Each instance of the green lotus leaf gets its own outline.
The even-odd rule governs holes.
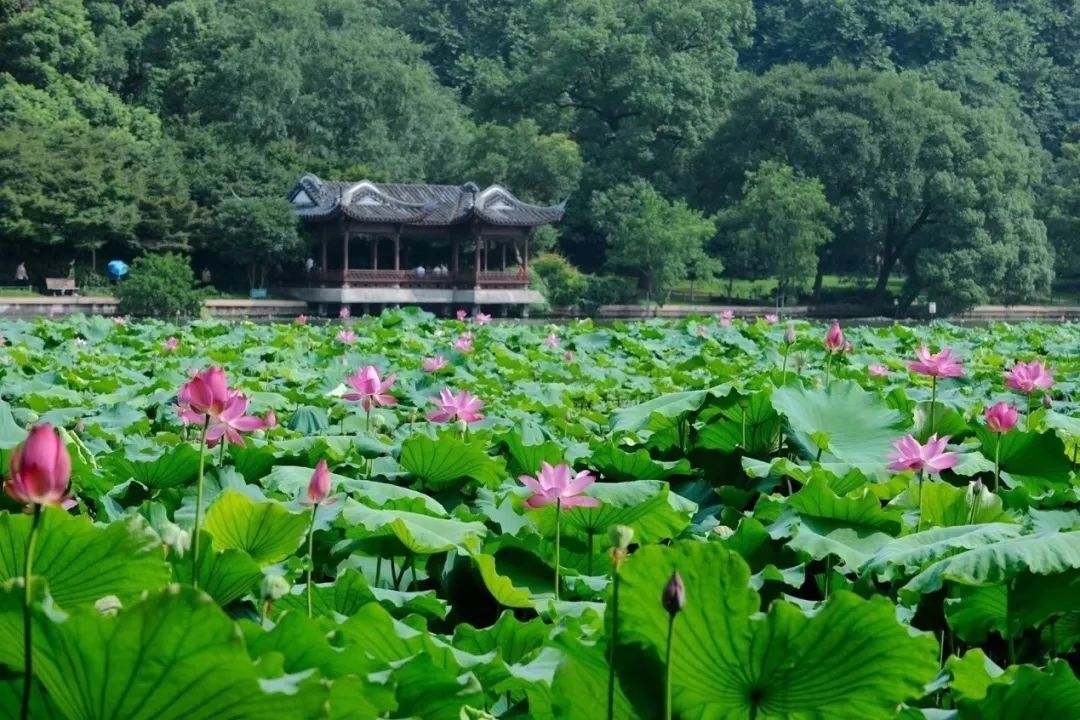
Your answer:
[[[122,457],[114,459],[110,464],[111,469],[122,478],[131,478],[153,489],[159,489],[184,486],[192,483],[198,475],[199,451],[188,444],[184,443],[167,450],[151,461],[135,461]]]
[[[606,535],[610,527],[623,524],[635,530],[634,541],[642,544],[679,536],[688,526],[697,508],[696,504],[670,491],[670,486],[665,482],[657,480],[640,480],[620,483],[594,483],[585,493],[600,500],[599,507],[575,507],[563,510],[561,531],[571,537],[600,539],[593,550],[605,552],[609,546]],[[553,504],[540,509],[528,511],[528,515],[545,537],[554,538],[556,510]]]
[[[1066,662],[1062,660],[1052,660],[1045,670],[1028,665],[1012,667],[988,685],[985,697],[980,699],[960,699],[957,706],[959,720],[1029,720],[1033,718],[1074,718],[1080,705],[1080,681]]]
[[[264,575],[259,566],[246,552],[236,549],[230,549],[220,552],[212,551],[213,542],[209,534],[204,532],[198,563],[199,589],[208,594],[220,605],[224,606],[257,590]],[[170,552],[170,561],[173,566],[174,580],[190,585],[192,577],[192,568],[190,550],[183,556],[176,556],[175,551]]]
[[[629,452],[610,444],[605,444],[596,449],[587,462],[589,466],[596,469],[609,481],[662,480],[675,475],[690,475],[690,462],[684,459],[679,461],[659,461],[652,458],[646,449],[642,448]]]
[[[406,510],[429,515],[445,517],[448,513],[439,502],[424,493],[384,482],[358,479],[330,473],[332,492],[344,489],[364,504],[378,508]],[[313,468],[290,465],[277,465],[262,481],[263,486],[271,490],[276,490],[288,497],[306,497],[306,490],[314,471]]]
[[[415,592],[399,591],[370,586],[366,579],[354,568],[346,568],[332,583],[318,584],[313,588],[312,599],[313,612],[316,616],[353,615],[364,605],[370,602],[378,602],[393,613],[404,615],[414,613],[437,619],[444,619],[449,611],[446,601],[439,599],[433,591]],[[307,613],[306,587],[303,583],[293,586],[291,593],[274,602],[274,615],[286,612]]]
[[[701,408],[710,393],[706,390],[697,390],[666,394],[635,406],[617,411],[612,415],[611,426],[612,432],[633,432],[645,429],[654,413],[670,420],[680,418]]]
[[[1015,519],[1005,511],[1000,497],[984,487],[977,496],[970,488],[960,488],[941,482],[923,482],[922,487],[921,522],[922,527],[948,527],[994,523],[1016,523]],[[889,503],[890,508],[916,512],[920,510],[918,490],[913,487],[900,494]]]
[[[213,536],[213,548],[217,551],[235,549],[244,551],[257,563],[263,566],[279,562],[293,554],[298,548],[306,535],[310,521],[310,513],[299,514],[293,513],[276,501],[254,502],[242,493],[235,490],[225,490],[212,504],[206,514],[204,529]]]
[[[72,516],[58,508],[48,508],[43,511],[32,564],[33,574],[47,580],[50,594],[56,603],[65,608],[91,603],[113,594],[125,602],[147,591],[157,591],[169,582],[169,565],[165,563],[161,540],[141,517],[132,516],[103,527],[92,524],[86,517]],[[30,516],[0,513],[0,582],[24,575],[26,546],[32,521]]]
[[[984,547],[1001,541],[1019,537],[1022,531],[1019,526],[999,523],[993,524],[955,526],[944,528],[933,528],[889,541],[871,556],[867,558],[860,572],[870,572],[883,581],[891,581],[915,574],[939,559],[954,554],[959,550],[968,550]]]
[[[828,389],[804,389],[789,385],[775,390],[772,395],[772,403],[777,412],[786,417],[791,432],[789,436],[808,457],[817,457],[819,448],[838,460],[858,467],[867,473],[883,471],[887,463],[886,454],[893,449],[891,443],[910,429],[910,421],[899,412],[888,407],[879,395],[869,393],[851,381],[834,381]]]
[[[863,720],[893,717],[900,702],[922,696],[925,686],[937,673],[937,642],[927,634],[916,635],[897,622],[894,606],[882,596],[867,601],[845,591],[834,592],[818,612],[809,616],[788,602],[774,601],[766,615],[759,615],[759,597],[749,588],[750,570],[740,556],[718,544],[682,542],[670,547],[650,546],[637,551],[623,567],[619,618],[619,645],[641,646],[659,663],[668,639],[669,616],[660,601],[665,584],[677,568],[686,587],[686,606],[675,616],[671,672],[674,711],[686,720],[722,717],[794,717]]]
[[[231,619],[206,595],[187,587],[173,586],[109,617],[91,608],[77,609],[64,617],[48,613],[37,605],[34,610],[34,674],[65,717],[91,720],[278,720],[283,717],[315,717],[326,700],[326,690],[316,681],[297,678],[263,679],[249,658],[242,638]],[[22,590],[0,592],[0,661],[15,669],[23,666],[21,605]]]
[[[506,475],[502,463],[491,457],[481,445],[464,441],[454,433],[446,432],[435,439],[420,433],[414,434],[403,442],[399,461],[404,469],[415,476],[423,488],[435,492],[460,486],[469,478],[489,487],[498,487]]]
[[[1004,637],[1017,637],[1027,629],[1039,626],[1051,618],[1080,611],[1080,569],[1050,575],[1020,574],[1007,584],[979,586],[956,585],[950,588],[950,596],[945,602],[945,614],[950,626],[961,640],[971,643],[982,643],[990,632],[995,632]]]
[[[1038,575],[1051,575],[1080,568],[1080,532],[1044,533],[1035,535],[1007,538],[950,556],[936,562],[914,577],[902,589],[912,593],[927,593],[941,588],[946,581],[969,585],[992,585],[1006,581],[1026,571]]]
[[[350,499],[346,501],[342,516],[348,525],[347,536],[352,539],[351,546],[371,554],[387,557],[414,554],[424,555],[457,550],[468,551],[470,547],[478,546],[487,533],[487,528],[480,522],[466,522],[449,518],[441,518],[404,511],[374,509]]]

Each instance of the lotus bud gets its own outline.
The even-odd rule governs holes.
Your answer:
[[[12,454],[9,463],[9,478],[3,485],[8,495],[18,502],[46,506],[58,506],[66,499],[71,472],[71,459],[62,439],[51,425],[41,424],[33,427],[25,441]]]
[[[622,525],[614,525],[609,530],[609,538],[611,543],[614,548],[622,550],[626,550],[633,540],[634,530],[628,526]]]
[[[985,488],[984,484],[980,478],[976,478],[971,484],[971,490],[973,494],[977,497],[981,496]]]
[[[685,588],[682,579],[677,570],[675,570],[665,587],[662,594],[662,603],[664,608],[673,616],[683,609],[686,603]]]
[[[161,537],[164,544],[173,549],[177,556],[182,557],[190,547],[191,543],[191,533],[183,529],[179,526],[171,522],[167,522],[162,526],[161,533]]]
[[[784,342],[789,345],[796,343],[796,332],[794,326],[790,324],[786,327],[784,338]]]
[[[264,429],[271,429],[277,427],[278,423],[278,419],[274,410],[270,409],[265,415],[263,419],[263,423]]]
[[[374,430],[387,430],[389,427],[389,422],[385,416],[378,414],[372,414],[371,423]]]
[[[458,419],[455,424],[455,428],[459,434],[463,434],[467,431],[468,427],[468,423],[463,419]]]
[[[309,501],[314,504],[319,504],[329,495],[332,485],[330,474],[325,460],[320,460],[310,480],[307,492],[307,496]]]
[[[263,598],[268,601],[276,600],[288,594],[291,588],[290,583],[283,577],[279,575],[265,575],[261,584],[261,593]]]
[[[727,539],[733,536],[735,532],[731,527],[724,525],[718,525],[713,528],[713,532],[717,535],[722,539]]]
[[[107,595],[97,600],[94,605],[95,609],[102,615],[116,615],[123,606],[119,598],[115,595]]]

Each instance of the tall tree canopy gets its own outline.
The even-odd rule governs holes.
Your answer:
[[[1037,152],[1024,143],[1002,114],[986,108],[976,110],[916,74],[884,72],[835,66],[812,71],[803,66],[783,66],[748,82],[702,157],[698,178],[699,198],[719,209],[733,201],[745,172],[766,160],[779,159],[824,184],[827,199],[839,211],[832,228],[836,238],[829,246],[831,268],[879,269],[875,300],[880,307],[889,278],[899,263],[907,275],[902,301],[906,305],[925,290],[946,307],[961,307],[988,300],[991,296],[1032,297],[1048,292],[1053,264],[1043,225],[1035,217],[1030,187],[1039,181],[1041,169]],[[717,167],[728,171],[718,179]]]

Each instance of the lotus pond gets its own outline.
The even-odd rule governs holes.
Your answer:
[[[1080,440],[1080,327],[1074,324],[849,328],[720,319],[593,325],[486,324],[486,318],[441,321],[419,311],[400,311],[331,325],[126,322],[105,318],[0,323],[0,453],[6,488],[0,512],[0,716],[89,720],[464,718],[683,719],[1080,718],[1080,518],[1076,464]]]

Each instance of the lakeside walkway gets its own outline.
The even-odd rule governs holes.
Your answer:
[[[86,296],[30,296],[0,297],[0,317],[60,316],[77,313],[111,316],[117,314],[117,301],[109,296],[90,295]],[[728,310],[739,318],[754,318],[777,312],[775,307],[767,305],[736,305],[668,304],[661,307],[646,305],[602,305],[592,317],[613,320],[618,319],[679,318],[691,316],[715,316]],[[205,306],[215,318],[288,319],[309,311],[309,304],[300,300],[274,299],[219,298],[205,301]],[[983,305],[946,319],[958,322],[975,322],[1040,320],[1047,321],[1080,320],[1080,306],[1018,305]],[[864,305],[796,305],[784,308],[780,314],[786,318],[831,319],[859,320],[873,322],[892,322],[892,316],[871,316]],[[554,319],[567,319],[587,315],[562,313],[553,315]],[[900,318],[900,320],[917,320],[926,318]]]

